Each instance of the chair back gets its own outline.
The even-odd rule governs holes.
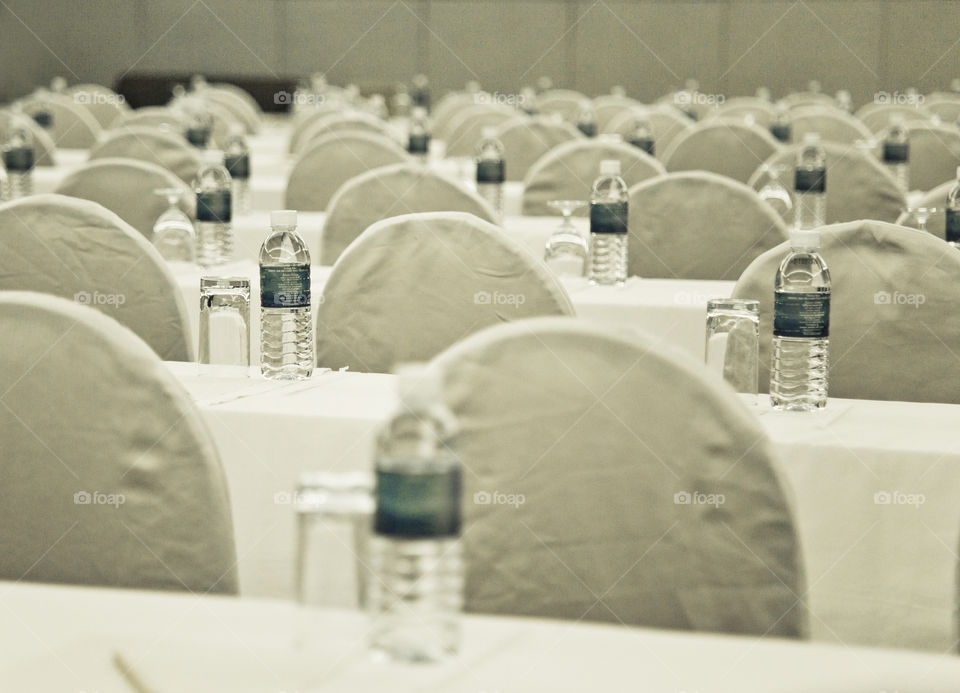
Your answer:
[[[496,137],[504,147],[507,180],[522,181],[533,164],[542,156],[555,147],[567,142],[583,139],[583,135],[575,127],[565,122],[543,117],[535,117],[527,119],[511,119],[498,126]]]
[[[147,162],[161,167],[173,173],[185,183],[191,185],[201,165],[201,159],[197,149],[192,146],[181,136],[166,130],[143,126],[131,126],[108,131],[105,138],[90,149],[89,160],[108,158],[132,159]]]
[[[675,138],[663,155],[663,161],[667,171],[701,170],[720,174],[741,182],[747,182],[758,166],[781,149],[778,143],[767,131],[758,126],[724,119],[714,118],[698,123]]]

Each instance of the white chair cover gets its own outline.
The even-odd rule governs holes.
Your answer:
[[[873,139],[873,135],[869,129],[858,120],[844,111],[837,108],[818,106],[814,107],[797,108],[791,111],[790,117],[792,141],[798,143],[802,141],[804,135],[809,132],[820,134],[822,140],[849,144],[853,144],[859,140],[868,141]]]
[[[648,180],[631,188],[629,210],[629,274],[647,278],[653,277],[695,279],[736,279],[757,256],[787,239],[787,226],[775,211],[749,186],[715,174],[694,171],[671,174]]]
[[[344,131],[334,131],[311,142],[309,147],[297,160],[289,176],[286,191],[286,208],[304,211],[324,211],[336,191],[346,181],[369,170],[389,165],[412,161],[411,157],[394,142],[382,136],[364,132]]]
[[[85,149],[95,144],[102,129],[96,118],[83,106],[75,102],[74,98],[59,94],[48,93],[41,96],[30,96],[23,103],[42,107],[52,115],[52,124],[47,132],[57,147],[66,148]]]
[[[513,122],[525,120],[517,111],[504,107],[488,105],[466,108],[450,121],[445,139],[445,155],[449,157],[472,157],[476,155],[477,147],[482,138],[482,130],[486,127],[499,127]]]
[[[203,98],[213,101],[228,110],[233,118],[243,126],[245,132],[249,134],[256,133],[260,125],[259,111],[251,107],[248,102],[232,90],[227,89],[217,86],[210,86],[203,90],[202,94]]]
[[[417,164],[396,164],[372,170],[351,179],[340,187],[329,202],[321,239],[321,262],[325,265],[332,265],[346,248],[365,230],[376,222],[389,217],[420,212],[467,212],[494,224],[497,216],[488,203],[469,190]]]
[[[67,94],[73,97],[74,101],[85,108],[97,121],[102,129],[109,128],[123,115],[130,111],[122,96],[105,86],[94,84],[77,84],[67,89]]]
[[[494,327],[465,339],[434,361],[444,374],[445,398],[460,427],[454,443],[463,463],[465,598],[467,611],[606,621],[662,628],[798,637],[806,634],[803,566],[792,513],[770,444],[759,423],[728,388],[693,361],[658,350],[653,341],[633,332],[597,326],[578,320],[541,318]]]
[[[881,133],[888,128],[894,115],[901,115],[906,122],[917,121],[929,121],[929,115],[917,107],[898,104],[881,104],[871,103],[863,106],[856,111],[855,115],[869,130],[875,134]]]
[[[481,99],[480,95],[461,92],[453,92],[442,98],[430,115],[433,135],[439,139],[444,139],[452,121],[463,111],[473,107],[479,103]]]
[[[930,234],[882,222],[858,221],[822,228],[822,254],[832,274],[829,362],[829,393],[831,397],[885,400],[960,403],[960,361],[957,357],[957,346],[960,342],[960,315],[955,308],[960,300],[960,253]],[[772,338],[773,281],[780,263],[789,250],[787,242],[758,257],[737,281],[733,296],[760,300],[760,386],[765,392],[768,386]]]
[[[951,179],[927,192],[922,197],[914,206],[930,209],[938,209],[937,213],[930,215],[924,224],[927,231],[941,239],[945,239],[946,234],[945,227],[945,210],[948,194],[957,183],[956,179]],[[904,211],[895,222],[899,225],[917,228],[918,224],[917,220],[912,213]]]
[[[573,200],[588,200],[593,183],[598,176],[601,162],[608,159],[620,160],[621,176],[629,186],[665,173],[663,166],[654,158],[632,145],[592,138],[581,138],[557,146],[539,159],[529,170],[525,178],[522,208],[524,215],[549,215],[554,213],[547,204],[550,200],[568,199]]]
[[[637,109],[643,109],[645,105],[636,100],[627,97],[612,95],[603,95],[593,99],[593,103],[594,111],[597,123],[598,131],[603,132],[608,132],[607,128],[611,122],[625,112]]]
[[[54,192],[96,202],[110,210],[136,229],[147,239],[152,239],[152,229],[157,219],[168,207],[168,202],[153,191],[162,188],[180,188],[184,193],[183,209],[189,213],[190,188],[179,178],[171,172],[157,165],[132,159],[106,158],[94,160],[71,172],[59,183]]]
[[[656,157],[662,161],[664,152],[668,150],[671,143],[676,137],[693,127],[693,121],[672,107],[664,106],[656,106],[646,109],[640,109],[622,113],[609,123],[607,128],[610,133],[619,134],[625,141],[634,131],[636,118],[641,115],[647,118],[653,131]]]
[[[30,117],[20,115],[4,110],[0,110],[0,140],[5,139],[10,130],[15,127],[26,127],[32,135],[34,144],[34,162],[36,166],[55,166],[55,152],[56,146],[49,134]]]
[[[470,333],[499,322],[540,315],[573,315],[573,307],[559,282],[526,247],[506,236],[501,229],[467,213],[409,214],[384,220],[368,228],[339,258],[324,288],[323,300],[317,310],[317,362],[319,366],[371,372],[390,372],[397,363],[428,360]]]
[[[584,101],[590,101],[589,97],[577,91],[564,89],[554,89],[545,91],[538,96],[536,101],[538,110],[542,113],[559,113],[563,119],[571,123],[575,122],[580,111],[581,105]]]
[[[685,91],[678,91],[669,93],[658,98],[656,104],[662,107],[671,108],[688,119],[691,123],[707,119],[716,113],[717,107],[716,103],[709,103],[704,100],[696,100],[690,99]],[[692,120],[686,113],[691,112],[696,115],[696,121]]]
[[[189,334],[188,318],[177,284],[166,264],[152,246],[115,214],[92,202],[57,195],[43,194],[19,199],[0,206],[0,290],[18,290],[26,288],[91,305],[128,327],[149,345],[164,360],[193,361],[194,349]]]
[[[960,95],[952,93],[936,93],[927,97],[921,109],[930,116],[938,116],[943,123],[956,123],[960,116]]]
[[[769,102],[756,97],[734,97],[719,105],[714,113],[714,117],[721,117],[745,120],[748,116],[752,116],[756,124],[767,129],[776,117],[776,108]]]
[[[122,118],[115,121],[113,127],[124,126],[142,126],[158,128],[167,128],[173,132],[183,134],[186,130],[187,124],[181,116],[167,107],[144,107],[127,112]]]
[[[187,184],[191,184],[201,165],[201,159],[197,149],[190,145],[185,138],[168,130],[142,126],[131,126],[108,131],[106,137],[91,148],[89,156],[90,160],[105,158],[135,159],[157,165],[173,173]]]
[[[321,118],[313,119],[308,126],[294,132],[291,153],[299,154],[307,150],[313,142],[329,134],[344,132],[363,132],[389,139],[393,137],[388,125],[377,117],[361,112],[352,111],[347,113],[331,113]]]
[[[566,142],[583,139],[583,135],[575,127],[563,121],[558,122],[550,118],[535,117],[527,119],[511,119],[498,126],[496,137],[502,143],[505,153],[506,180],[521,181],[535,162],[553,148]]]
[[[715,118],[699,123],[677,136],[663,154],[663,161],[667,171],[702,170],[720,174],[741,182],[746,182],[757,167],[781,149],[776,140],[764,129],[756,125],[751,126],[741,122]]]
[[[232,83],[217,82],[210,85],[210,87],[221,92],[230,92],[246,104],[248,109],[257,115],[258,119],[262,114],[262,110],[256,99],[248,92],[244,89]]]
[[[913,122],[908,124],[910,143],[909,184],[911,190],[929,191],[946,180],[955,178],[957,168],[960,164],[960,130],[953,126],[938,125],[922,122]]]
[[[812,106],[827,106],[836,107],[836,102],[832,97],[827,94],[819,92],[803,91],[790,94],[781,99],[789,109],[804,108]]]
[[[154,353],[129,330],[98,312],[54,296],[17,291],[0,293],[0,389],[4,392],[0,423],[4,452],[0,461],[0,489],[0,579],[233,594],[237,593],[236,559],[228,491],[216,448],[190,398]]]

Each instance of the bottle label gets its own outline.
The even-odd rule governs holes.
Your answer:
[[[770,132],[777,140],[785,143],[789,143],[791,138],[791,125],[787,123],[780,124],[775,123],[770,126]]]
[[[380,535],[407,539],[426,538],[455,537],[459,535],[461,524],[461,470],[454,466],[447,470],[424,473],[380,470],[376,471],[376,507],[373,531]]]
[[[429,134],[413,134],[409,136],[408,148],[408,152],[414,154],[427,154],[429,150],[429,144],[431,138]]]
[[[45,129],[50,129],[53,125],[53,115],[48,111],[36,111],[30,115],[36,123]]]
[[[797,293],[775,292],[774,321],[773,333],[774,337],[823,339],[829,337],[830,293]]]
[[[246,180],[250,178],[250,166],[249,155],[245,154],[239,155],[225,155],[224,160],[225,167],[233,179]]]
[[[188,128],[186,131],[186,138],[190,144],[199,147],[205,147],[210,137],[210,128]]]
[[[503,183],[505,179],[505,163],[501,160],[499,161],[477,161],[476,180],[477,183]]]
[[[825,192],[825,188],[826,170],[822,168],[814,169],[805,169],[797,168],[795,174],[795,191],[801,193],[813,192],[814,193],[821,193]]]
[[[196,218],[200,222],[229,223],[232,218],[232,203],[230,190],[223,191],[213,191],[197,193],[197,205]]]
[[[261,307],[268,308],[296,308],[309,307],[311,303],[311,266],[307,264],[267,266],[260,266],[260,281]]]
[[[655,156],[655,144],[652,138],[647,137],[645,138],[630,139],[630,144],[642,150],[651,156]]]
[[[22,173],[30,171],[34,165],[34,149],[27,147],[18,147],[3,151],[3,163],[8,172]]]
[[[890,164],[906,163],[909,159],[909,143],[884,143],[883,148],[883,162]]]
[[[628,202],[618,202],[616,203],[592,203],[590,209],[590,233],[627,234]]]
[[[596,137],[597,127],[595,123],[578,123],[577,127],[585,136],[590,137]]]
[[[960,210],[947,209],[945,213],[945,237],[948,242],[960,243]]]

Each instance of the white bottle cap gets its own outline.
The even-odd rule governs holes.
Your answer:
[[[808,132],[803,134],[802,143],[805,144],[819,144],[821,140],[820,133],[818,132]]]
[[[497,126],[484,126],[481,131],[481,135],[482,139],[494,139],[496,136]]]
[[[442,402],[442,382],[439,370],[424,363],[401,363],[394,368],[397,378],[397,392],[403,406],[415,411],[421,411]]]
[[[817,249],[821,246],[820,237],[820,231],[817,229],[805,229],[803,230],[795,229],[790,232],[790,242],[792,248],[805,249]]]
[[[606,160],[602,160],[600,167],[600,174],[606,176],[616,176],[620,175],[621,169],[621,164],[619,160],[611,159]]]
[[[284,226],[287,227],[295,227],[297,224],[297,210],[275,210],[271,212],[270,219],[270,223],[272,227]]]

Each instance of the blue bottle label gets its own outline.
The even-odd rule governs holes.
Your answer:
[[[945,237],[948,242],[960,243],[960,211],[957,210],[947,209],[945,213]]]
[[[788,123],[783,123],[781,124],[775,123],[770,126],[770,131],[774,138],[781,142],[789,143],[791,139],[791,125]]]
[[[505,179],[505,163],[502,161],[477,161],[476,183],[503,183]]]
[[[821,193],[825,192],[826,170],[822,168],[812,169],[805,169],[797,168],[795,174],[795,191],[801,193],[813,192],[816,193]]]
[[[627,234],[628,202],[618,202],[616,203],[593,203],[590,207],[590,233]]]
[[[186,131],[186,138],[190,144],[199,147],[205,147],[209,140],[211,132],[209,128],[188,128]]]
[[[597,127],[595,123],[578,123],[577,127],[585,136],[590,137],[596,137]]]
[[[225,167],[233,179],[246,180],[250,178],[250,166],[249,155],[245,154],[239,155],[225,155],[224,160]]]
[[[307,264],[296,265],[260,266],[260,281],[261,307],[268,308],[296,308],[309,307],[311,303],[311,266]]]
[[[199,222],[226,223],[232,220],[232,206],[231,191],[226,191],[214,191],[197,193],[197,208],[196,217]]]
[[[53,115],[48,111],[40,110],[32,113],[31,116],[36,123],[45,129],[49,129],[53,127]]]
[[[422,134],[418,135],[410,135],[408,145],[408,152],[412,154],[424,154],[428,153],[430,140],[431,138],[429,134]]]
[[[453,466],[446,470],[421,473],[397,471],[376,470],[376,506],[374,522],[374,530],[377,534],[390,537],[413,539],[455,537],[459,535],[461,524],[461,472],[459,467]]]
[[[883,162],[890,164],[906,163],[909,159],[909,143],[884,143],[883,148]]]
[[[3,160],[4,166],[8,172],[17,173],[22,173],[30,171],[34,166],[34,149],[27,147],[17,147],[3,151]]]
[[[777,337],[822,339],[829,337],[830,293],[797,293],[775,292],[774,319],[773,335]]]
[[[630,139],[630,144],[642,150],[651,156],[655,156],[655,144],[653,139],[648,137],[643,137],[641,138]]]

